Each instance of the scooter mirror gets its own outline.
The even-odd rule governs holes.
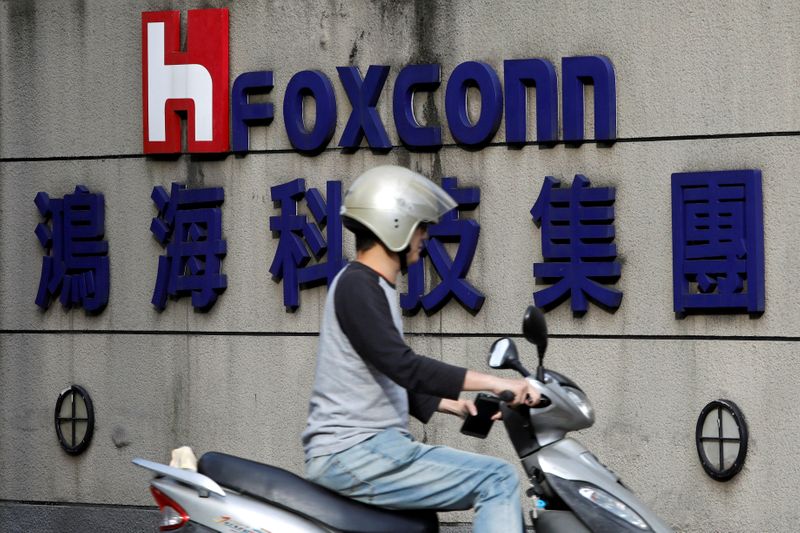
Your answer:
[[[490,352],[488,360],[488,364],[491,368],[498,369],[507,369],[514,368],[514,363],[518,362],[518,355],[516,347],[513,341],[508,338],[501,338],[493,343]]]
[[[548,341],[547,325],[543,314],[539,309],[534,306],[529,306],[525,313],[522,326],[524,337],[530,342],[536,345],[540,358],[544,355],[547,347]]]

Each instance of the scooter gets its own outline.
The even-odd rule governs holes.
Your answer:
[[[591,427],[594,422],[594,410],[583,390],[566,376],[544,368],[543,361],[548,342],[546,321],[541,311],[531,305],[526,311],[523,321],[523,336],[537,347],[539,361],[535,379],[520,361],[512,339],[502,338],[493,344],[489,357],[489,367],[497,369],[513,369],[525,377],[540,394],[540,401],[533,407],[512,407],[501,403],[503,421],[511,441],[522,463],[531,485],[525,494],[533,499],[532,521],[537,533],[583,532],[602,533],[625,532],[644,532],[663,533],[673,531],[628,489],[616,474],[603,464],[579,442],[564,436],[569,432]]]
[[[511,407],[501,400],[502,420],[530,482],[526,495],[533,499],[532,522],[537,533],[671,532],[670,528],[639,500],[617,476],[576,440],[564,437],[568,432],[590,427],[595,422],[593,409],[585,393],[566,376],[544,368],[543,359],[547,344],[547,327],[542,313],[532,306],[527,309],[523,322],[523,335],[537,347],[539,362],[535,378],[520,362],[514,342],[508,338],[498,339],[492,346],[488,361],[490,368],[516,370],[531,382],[541,396],[538,405]],[[439,527],[436,510],[412,511],[387,510],[348,499],[280,468],[217,452],[207,452],[199,459],[196,472],[136,458],[133,463],[157,474],[149,486],[161,513],[160,531],[266,533],[438,533]]]

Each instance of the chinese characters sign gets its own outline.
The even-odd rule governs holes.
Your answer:
[[[763,221],[760,170],[677,173],[672,175],[672,210],[674,311],[680,316],[690,313],[761,313],[765,306]],[[610,311],[620,307],[623,293],[614,286],[622,274],[616,246],[615,188],[593,186],[585,176],[577,174],[568,188],[551,176],[545,178],[530,214],[540,230],[543,262],[533,264],[533,278],[548,286],[533,293],[535,305],[549,310],[568,300],[576,316],[587,312],[589,300]],[[149,229],[165,251],[159,258],[152,303],[159,310],[165,310],[168,299],[191,295],[192,307],[207,312],[227,286],[227,276],[222,273],[222,262],[227,252],[227,241],[222,238],[222,207],[225,192],[221,187],[193,189],[173,182],[170,193],[156,185],[151,196],[157,211]],[[44,220],[34,231],[46,254],[43,258],[36,304],[45,310],[56,296],[65,308],[81,306],[88,312],[100,312],[108,303],[110,288],[108,244],[104,239],[105,198],[80,185],[60,200],[40,191],[34,201]],[[316,188],[307,188],[304,179],[294,179],[270,188],[277,213],[269,218],[269,227],[277,246],[269,270],[275,282],[282,283],[283,305],[290,311],[300,307],[300,289],[330,284],[344,265],[341,216],[342,182],[328,180],[324,194]],[[441,185],[458,204],[430,228],[422,260],[408,268],[408,291],[400,297],[401,308],[408,313],[440,311],[453,297],[468,310],[477,314],[486,298],[467,278],[478,246],[481,225],[469,214],[481,205],[478,187],[460,187],[456,177],[445,177]],[[431,275],[426,289],[426,265]]]

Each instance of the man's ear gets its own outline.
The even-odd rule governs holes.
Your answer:
[[[403,275],[407,275],[408,267],[407,259],[407,255],[411,247],[406,247],[405,249],[399,252],[389,252],[396,255],[399,257],[400,266],[400,270]]]

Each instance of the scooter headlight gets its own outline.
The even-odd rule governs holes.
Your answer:
[[[586,397],[573,389],[566,387],[564,389],[567,396],[579,409],[584,416],[590,419],[593,419],[593,408]]]
[[[578,491],[580,495],[612,514],[630,524],[644,531],[649,531],[649,527],[645,521],[635,512],[622,502],[605,492],[595,487],[583,486]]]

